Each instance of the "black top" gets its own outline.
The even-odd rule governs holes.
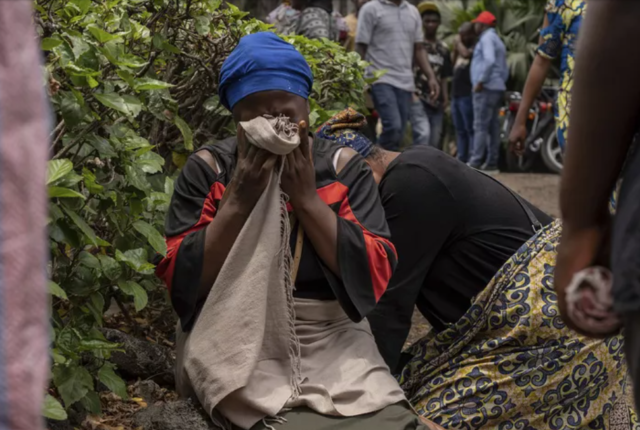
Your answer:
[[[411,318],[415,304],[437,331],[460,319],[470,306],[474,297],[485,288],[498,270],[534,233],[531,221],[518,201],[508,189],[493,179],[468,167],[464,164],[438,150],[425,145],[411,147],[390,164],[380,184],[380,193],[394,244],[398,253],[399,265],[387,291],[369,319],[380,350],[391,369],[395,368],[411,326]],[[544,226],[552,221],[550,217],[522,199]]]
[[[340,145],[324,139],[314,139],[313,150],[318,195],[338,215],[338,262],[340,266],[340,278],[332,273],[318,256],[309,240],[305,236],[294,296],[320,300],[338,300],[348,316],[355,321],[360,321],[373,309],[385,290],[396,265],[396,252],[389,240],[390,236],[377,190],[370,169],[361,157],[357,155],[349,161],[340,173],[336,174],[332,160]],[[215,220],[217,209],[225,189],[232,177],[236,162],[236,138],[231,138],[201,149],[211,152],[221,169],[218,174],[200,157],[191,155],[175,184],[175,189],[166,219],[167,255],[158,265],[156,273],[168,286],[172,303],[181,321],[183,330],[188,331],[193,326],[202,303],[197,299],[202,269],[206,226]],[[291,245],[295,246],[296,226],[292,230]]]
[[[452,98],[468,97],[472,95],[472,86],[470,74],[470,60],[460,58],[453,70],[452,89]]]

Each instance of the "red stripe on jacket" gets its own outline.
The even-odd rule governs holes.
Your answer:
[[[345,197],[340,208],[338,216],[359,226],[363,232],[366,250],[376,303],[377,303],[386,290],[393,273],[393,271],[384,245],[387,245],[392,252],[397,255],[394,245],[388,240],[374,234],[366,229],[357,219],[350,205],[348,197]]]
[[[324,187],[317,189],[317,193],[328,206],[342,201],[338,216],[358,225],[363,232],[366,250],[376,303],[384,293],[393,273],[384,244],[396,254],[395,248],[390,241],[368,231],[357,219],[351,207],[347,196],[349,188],[339,182],[335,182]],[[156,270],[156,275],[164,281],[170,291],[172,283],[178,251],[183,240],[186,236],[205,227],[212,221],[216,214],[215,202],[221,200],[225,190],[225,186],[216,181],[212,186],[210,191],[205,200],[199,221],[191,228],[180,235],[166,238],[167,248],[167,256],[161,261]],[[288,203],[288,211],[292,210]]]
[[[156,275],[165,282],[169,290],[171,290],[177,255],[181,244],[185,237],[192,233],[200,230],[206,227],[214,219],[216,212],[216,202],[221,200],[225,190],[225,186],[219,182],[215,182],[211,187],[209,192],[205,199],[199,220],[193,227],[178,236],[166,237],[167,250],[167,254],[158,265],[156,269]]]

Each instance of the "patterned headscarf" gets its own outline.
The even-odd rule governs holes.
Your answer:
[[[348,108],[335,115],[320,127],[317,131],[316,135],[321,138],[335,141],[342,145],[349,147],[356,151],[365,158],[370,154],[373,145],[371,141],[360,132],[367,124],[365,116],[351,108]]]

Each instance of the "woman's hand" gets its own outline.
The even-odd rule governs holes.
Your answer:
[[[272,175],[273,170],[278,157],[275,155],[257,147],[248,142],[243,128],[238,123],[237,130],[238,152],[238,158],[237,163],[233,177],[220,205],[220,209],[223,204],[233,202],[241,211],[250,213],[267,186]]]
[[[308,126],[305,121],[300,121],[299,125],[300,145],[293,151],[285,157],[285,164],[281,179],[281,186],[283,190],[289,197],[291,205],[295,208],[300,208],[311,202],[317,197],[315,172],[312,153],[309,140],[308,130]]]

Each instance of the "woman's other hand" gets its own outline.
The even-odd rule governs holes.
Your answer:
[[[293,151],[285,157],[285,163],[281,181],[281,185],[283,190],[289,197],[291,205],[295,208],[299,208],[311,202],[317,197],[315,173],[307,123],[301,120],[299,124],[300,145]]]

